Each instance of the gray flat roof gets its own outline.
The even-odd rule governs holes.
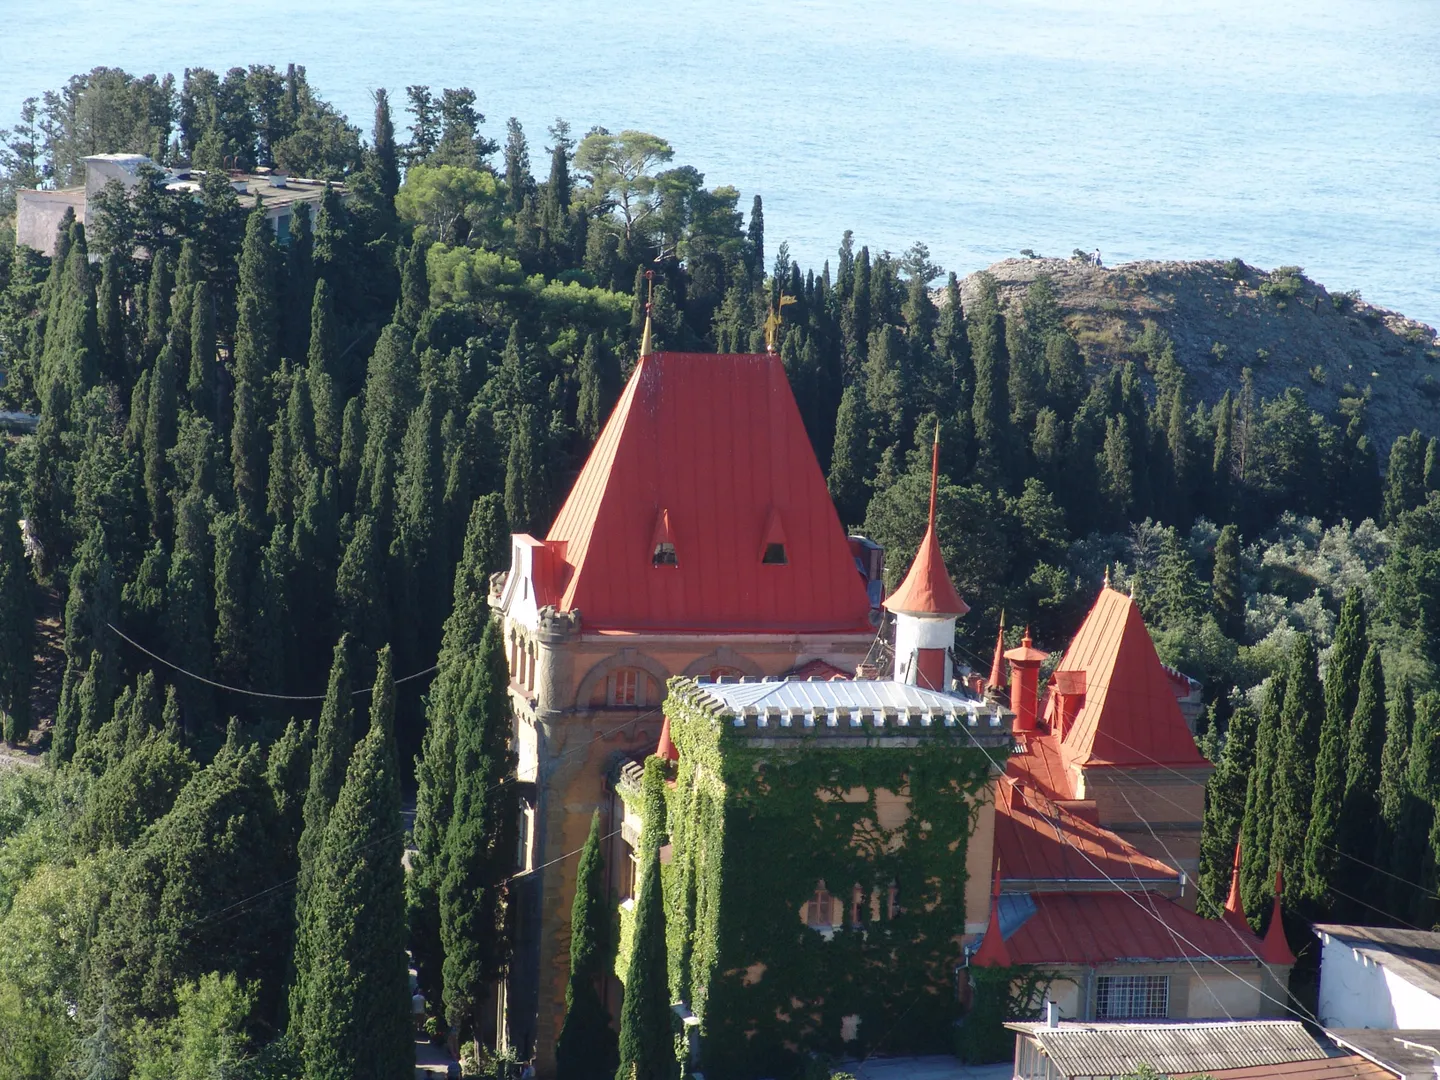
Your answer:
[[[1440,1030],[1330,1029],[1326,1029],[1326,1035],[1341,1046],[1354,1051],[1401,1076],[1405,1080],[1431,1080],[1440,1074]]]
[[[1336,939],[1424,991],[1440,999],[1440,932],[1340,924],[1318,923],[1313,928],[1317,933]]]

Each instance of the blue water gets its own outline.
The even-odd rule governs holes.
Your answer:
[[[1108,264],[1136,258],[1241,257],[1256,265],[1298,264],[1333,289],[1357,288],[1370,300],[1435,324],[1440,315],[1440,0],[844,0],[779,3],[739,0],[642,4],[569,0],[458,3],[454,0],[66,0],[0,0],[0,123],[9,123],[23,97],[59,85],[72,72],[103,63],[142,72],[259,62],[304,62],[316,87],[368,130],[371,88],[384,85],[399,99],[408,83],[475,88],[497,139],[512,113],[526,125],[542,168],[546,125],[563,115],[579,133],[594,125],[651,130],[673,141],[677,163],[695,164],[709,180],[764,195],[769,250],[783,239],[805,266],[832,258],[845,227],[874,249],[899,251],[921,238],[945,267],[967,272],[1028,247],[1047,255],[1099,248]]]

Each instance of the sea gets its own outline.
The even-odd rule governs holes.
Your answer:
[[[1256,266],[1300,265],[1313,279],[1438,326],[1440,317],[1440,0],[669,0],[663,3],[562,0],[0,0],[0,126],[13,122],[24,98],[60,86],[72,73],[107,64],[142,73],[262,63],[303,63],[314,86],[368,132],[375,87],[403,103],[406,85],[473,88],[496,140],[511,115],[525,126],[536,171],[547,167],[548,126],[563,117],[579,135],[596,125],[658,133],[712,185],[734,185],[745,209],[761,193],[771,257],[783,240],[803,267],[833,261],[845,229],[876,252],[927,243],[933,262],[963,274],[1028,249],[1048,257],[1098,249],[1107,265],[1138,259],[1240,258]]]

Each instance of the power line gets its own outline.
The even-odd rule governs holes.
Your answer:
[[[150,658],[187,677],[220,690],[247,696],[271,700],[300,701],[324,701],[328,695],[291,695],[257,691],[218,682],[184,668],[155,653],[128,636],[112,623],[106,622],[106,626],[124,641]],[[402,684],[438,670],[439,662],[419,671],[394,680],[395,685]],[[373,692],[373,686],[354,690],[353,697]]]

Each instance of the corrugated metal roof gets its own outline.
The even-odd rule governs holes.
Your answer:
[[[1413,985],[1436,997],[1440,997],[1440,932],[1341,924],[1314,924],[1315,932],[1337,939]]]
[[[1085,700],[1061,745],[1066,761],[1084,765],[1163,766],[1203,766],[1208,764],[1199,752],[1181,713],[1171,682],[1159,660],[1151,638],[1133,598],[1105,586],[1058,667],[1065,671],[1082,670],[1086,673]],[[1057,702],[1053,693],[1047,702],[1046,719],[1054,724]]]
[[[1065,1077],[1122,1077],[1142,1064],[1149,1064],[1161,1073],[1187,1075],[1215,1070],[1279,1065],[1299,1061],[1318,1061],[1327,1057],[1326,1048],[1297,1021],[1259,1020],[1205,1023],[1151,1024],[1063,1023],[1055,1029],[1043,1023],[1011,1023],[1006,1026],[1032,1037]]]
[[[1003,715],[1003,710],[978,698],[956,693],[944,693],[893,680],[785,679],[727,679],[713,681],[697,680],[699,693],[717,705],[736,711],[749,707],[791,709],[893,709],[901,711],[913,708],[928,711],[976,713],[983,718]]]
[[[547,536],[547,543],[567,542],[555,602],[560,611],[580,610],[586,629],[785,633],[870,632],[870,602],[778,356],[654,353],[640,361]],[[663,512],[674,541],[676,564],[655,567],[653,537],[658,516]],[[767,529],[783,528],[785,564],[762,564]]]

